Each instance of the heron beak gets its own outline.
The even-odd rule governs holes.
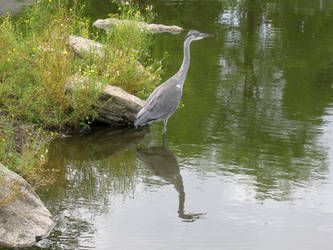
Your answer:
[[[211,35],[213,34],[201,33],[200,32],[200,37],[204,38],[209,37],[213,36]]]

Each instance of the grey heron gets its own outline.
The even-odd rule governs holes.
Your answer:
[[[153,91],[146,101],[142,109],[138,113],[134,125],[136,127],[140,126],[144,126],[150,123],[155,121],[159,121],[163,120],[164,124],[163,129],[163,134],[165,134],[167,129],[167,122],[170,117],[176,110],[180,102],[182,96],[183,88],[184,83],[186,78],[190,63],[190,45],[192,41],[199,40],[212,35],[204,33],[194,30],[190,30],[186,36],[184,40],[184,55],[181,67],[177,73],[160,85]]]

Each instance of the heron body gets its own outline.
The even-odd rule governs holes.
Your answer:
[[[199,40],[203,38],[211,36],[210,34],[200,33],[199,31],[191,30],[186,36],[184,42],[184,56],[182,64],[178,72],[170,78],[156,88],[151,94],[146,101],[142,109],[138,112],[136,120],[134,124],[136,127],[140,126],[144,126],[150,123],[155,121],[159,121],[163,120],[164,124],[163,130],[163,134],[165,134],[167,129],[167,122],[170,117],[176,110],[180,102],[182,96],[183,86],[186,78],[190,63],[190,46],[191,42],[195,40]]]

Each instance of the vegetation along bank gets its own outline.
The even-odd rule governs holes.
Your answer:
[[[161,63],[151,60],[149,50],[152,40],[152,35],[148,32],[143,32],[130,22],[126,25],[116,25],[108,31],[96,29],[92,24],[95,20],[91,20],[83,15],[86,7],[84,1],[76,0],[40,0],[26,7],[19,17],[13,17],[8,14],[0,19],[0,162],[4,165],[34,182],[45,183],[50,182],[50,173],[45,174],[43,166],[47,159],[47,142],[65,131],[72,129],[88,128],[97,116],[96,111],[93,107],[106,84],[117,86],[139,97],[144,98],[156,87],[160,79]],[[134,4],[117,2],[117,13],[110,14],[110,17],[144,22],[152,20],[151,8],[140,8]],[[68,47],[68,38],[72,35],[87,38],[106,45],[104,55],[100,57],[93,53],[88,53],[79,55]],[[77,82],[82,85],[67,92],[66,80],[74,76],[81,76],[88,77],[88,81]],[[47,175],[49,178],[40,178]]]

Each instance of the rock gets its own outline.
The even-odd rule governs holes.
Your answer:
[[[76,36],[70,35],[67,42],[68,46],[72,48],[76,54],[81,55],[81,56],[85,54],[94,53],[98,56],[102,57],[105,53],[104,51],[105,45],[85,38]],[[144,72],[145,70],[144,66],[138,61],[137,61],[135,66],[137,67],[137,71],[140,72]],[[153,74],[149,74],[148,78],[154,78]],[[117,54],[122,54],[123,52],[118,50]]]
[[[94,53],[100,57],[104,55],[104,45],[100,43],[93,41],[89,39],[72,35],[70,35],[67,41],[68,46],[72,48],[76,54],[81,55],[85,54],[86,53]]]
[[[32,187],[21,177],[15,173],[9,170],[0,164],[0,242],[0,246],[15,248],[20,247],[24,247],[32,245],[37,241],[48,236],[54,226],[54,222],[52,220],[52,216],[35,192],[34,192]]]
[[[183,32],[183,28],[180,27],[175,25],[169,26],[168,26],[161,24],[148,24],[148,29],[153,33],[162,33],[167,32],[173,34],[178,34],[182,32]]]
[[[106,123],[116,127],[125,126],[133,126],[136,116],[139,111],[143,106],[145,102],[139,98],[135,96],[128,93],[121,88],[115,86],[107,85],[104,89],[95,106],[97,110],[98,115],[95,119],[98,121]],[[81,83],[91,80],[89,78],[84,76],[78,75],[74,75],[66,80],[66,90],[75,88],[77,90],[83,89],[85,84]],[[101,87],[102,83],[96,81],[96,87]]]
[[[182,32],[183,28],[174,25],[170,26],[168,26],[161,24],[149,24],[142,22],[135,21],[129,20],[122,20],[114,18],[108,18],[106,19],[99,19],[95,21],[93,25],[98,28],[103,29],[107,31],[113,26],[120,25],[135,25],[143,31],[148,31],[152,33],[160,33],[167,32],[173,34],[178,34]]]
[[[70,35],[67,41],[67,45],[77,54],[81,56],[85,55],[83,54],[95,53],[97,56],[102,57],[105,55],[105,45],[95,41],[85,38],[77,36],[71,35]],[[140,68],[143,68],[142,64],[138,62],[137,63]],[[118,54],[122,54],[123,52],[118,50],[117,52]],[[42,48],[45,52],[46,48]],[[133,50],[133,52],[138,52],[134,50]]]
[[[99,106],[98,111],[99,116],[95,119],[104,122],[114,126],[133,126],[136,116],[139,111],[143,106],[145,102],[139,98],[135,96],[128,93],[119,87],[107,85],[104,90],[103,94],[101,96],[98,101]]]

